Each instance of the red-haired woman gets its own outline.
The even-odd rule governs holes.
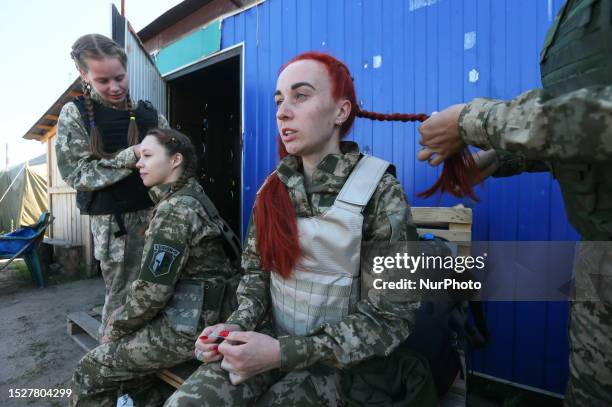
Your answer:
[[[205,328],[196,344],[196,357],[205,363],[167,401],[166,406],[271,405],[281,403],[285,405],[336,405],[341,398],[338,379],[342,369],[376,357],[385,357],[407,338],[413,327],[417,302],[396,302],[371,290],[360,291],[361,273],[360,254],[363,243],[375,241],[386,242],[416,240],[417,236],[403,189],[395,177],[388,172],[389,162],[362,155],[356,143],[341,140],[349,131],[356,116],[379,119],[419,119],[408,115],[387,116],[361,111],[357,103],[352,79],[347,67],[341,62],[326,54],[310,52],[295,57],[284,66],[278,78],[274,98],[277,108],[276,118],[280,139],[281,160],[276,170],[268,177],[257,196],[242,260],[246,273],[238,289],[239,307],[225,323]]]

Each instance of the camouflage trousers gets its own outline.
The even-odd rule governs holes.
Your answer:
[[[278,370],[274,370],[257,375],[243,383],[235,386],[230,383],[228,372],[222,369],[220,362],[201,365],[165,403],[163,407],[212,406],[230,406],[234,407],[247,406],[337,406],[339,402],[339,377],[336,369],[320,365],[315,365],[311,368],[284,373]]]
[[[150,209],[122,214],[127,234],[119,237],[113,235],[120,229],[113,215],[91,215],[90,220],[94,246],[94,256],[100,263],[102,274],[105,284],[105,300],[103,309],[101,330],[103,329],[109,316],[115,309],[124,304],[127,293],[131,283],[138,277],[140,271],[141,259],[144,246],[144,233],[149,221]]]
[[[569,379],[566,391],[565,405],[571,407],[612,407],[612,242],[581,242],[578,251],[575,270],[576,284],[576,300],[570,304],[569,340],[570,347]]]
[[[192,359],[196,337],[175,332],[164,315],[160,315],[149,324],[136,332],[114,341],[99,346],[89,352],[79,361],[72,378],[73,397],[69,405],[82,407],[93,406],[116,406],[117,398],[127,392],[135,402],[135,406],[159,406],[164,402],[160,395],[151,388],[154,379],[152,375],[159,370],[179,364]]]

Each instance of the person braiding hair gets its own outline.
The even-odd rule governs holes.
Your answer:
[[[181,154],[182,163],[178,169],[179,175],[167,192],[157,204],[156,207],[162,202],[184,187],[190,178],[196,175],[198,161],[194,146],[186,135],[174,129],[166,129],[154,128],[147,132],[146,137],[150,136],[154,137],[159,144],[163,147],[168,157]]]
[[[90,148],[92,155],[96,158],[109,158],[114,157],[117,153],[110,153],[104,150],[101,131],[95,120],[94,104],[92,100],[92,88],[91,79],[87,76],[90,70],[88,64],[98,62],[104,59],[116,59],[126,71],[127,67],[127,56],[122,47],[112,40],[100,34],[88,34],[79,38],[73,45],[70,55],[74,62],[81,76],[81,82],[84,101],[87,110],[88,120],[87,127],[89,128],[90,142]],[[130,96],[127,87],[125,97],[121,99],[117,107],[126,109],[129,113],[130,120],[128,128],[127,139],[130,146],[139,144],[139,131],[134,110],[134,105]]]
[[[296,214],[285,186],[274,172],[266,180],[257,194],[254,209],[255,230],[262,268],[268,271],[275,271],[285,278],[289,277],[301,255]],[[347,135],[353,124],[355,117],[359,117],[382,121],[425,121],[429,116],[425,114],[403,114],[399,113],[387,114],[367,111],[360,109],[356,98],[353,80],[345,64],[328,54],[317,52],[306,52],[295,57],[282,66],[280,72],[295,61],[312,60],[324,65],[331,81],[331,95],[336,100],[344,99],[350,102],[351,108],[347,118],[340,126],[340,138]],[[465,155],[450,157],[438,182],[423,194],[431,195],[438,189],[449,192],[455,195],[475,197],[468,177],[472,175],[476,166],[469,163],[469,158]],[[279,135],[278,139],[279,157],[284,158],[288,153]]]

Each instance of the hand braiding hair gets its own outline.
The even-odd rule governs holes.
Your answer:
[[[448,157],[444,162],[442,173],[436,182],[428,189],[417,194],[419,197],[428,198],[435,194],[438,190],[442,193],[448,193],[458,198],[469,197],[475,201],[479,201],[473,189],[473,181],[479,179],[480,171],[468,148],[467,147],[459,153]],[[383,114],[359,109],[356,116],[381,121],[417,121],[422,122],[428,119],[430,115],[424,114],[403,114],[399,113]]]

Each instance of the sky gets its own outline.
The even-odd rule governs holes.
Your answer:
[[[12,166],[45,153],[46,145],[36,141],[22,139],[23,135],[47,110],[76,78],[77,73],[69,54],[72,45],[79,36],[94,32],[110,35],[111,2],[120,10],[121,0],[57,0],[51,1],[21,0],[4,3],[1,12],[0,36],[3,40],[3,53],[0,68],[1,87],[4,97],[0,98],[0,170],[5,168],[7,161],[5,151],[8,144],[8,165]],[[182,1],[180,0],[125,0],[125,15],[137,32],[166,11]]]

